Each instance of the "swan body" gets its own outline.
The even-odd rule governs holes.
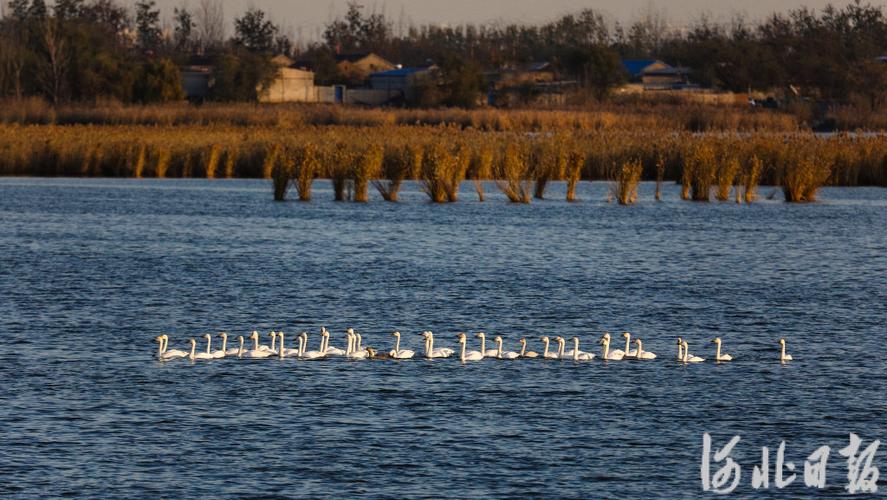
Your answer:
[[[345,350],[338,348],[330,346],[329,343],[330,334],[328,330],[322,327],[321,335],[325,340],[325,348],[323,349],[326,354],[330,356],[344,356],[348,353]]]
[[[224,351],[227,356],[236,356],[240,350],[237,348],[227,348],[227,342],[228,334],[225,332],[221,332],[218,336],[222,338],[222,351]]]
[[[481,361],[484,357],[484,353],[481,351],[472,351],[466,352],[466,348],[467,338],[464,333],[460,333],[458,338],[460,345],[460,359],[462,363],[470,361]]]
[[[163,345],[162,349],[163,353],[170,357],[170,359],[187,357],[189,352],[176,349],[168,350],[169,336],[165,334],[161,335],[163,339]]]
[[[786,353],[786,342],[784,338],[781,338],[779,342],[781,347],[780,354],[780,362],[784,363],[788,361],[792,361],[793,360],[792,356]]]
[[[694,355],[690,355],[688,349],[688,343],[684,340],[682,343],[683,350],[682,355],[682,362],[686,364],[687,363],[693,363],[704,362],[704,359]]]
[[[642,360],[649,360],[656,359],[656,354],[648,351],[643,351],[642,343],[641,339],[635,339],[634,341],[637,345],[636,356],[635,354],[635,359]]]
[[[539,355],[536,351],[526,351],[527,343],[526,338],[521,338],[519,342],[521,345],[520,358],[537,358]]]
[[[612,351],[609,349],[610,345],[611,339],[608,333],[605,333],[600,340],[600,344],[603,346],[602,359],[607,360],[619,361],[624,359],[624,351],[617,349]]]
[[[503,341],[501,336],[496,336],[494,340],[497,346],[497,353],[496,358],[498,359],[513,360],[519,358],[520,354],[516,352],[511,351],[505,352],[502,351],[502,345]]]
[[[426,331],[421,334],[425,338],[424,348],[424,356],[426,359],[443,358],[449,358],[454,352],[454,350],[449,348],[434,348],[434,339],[432,331]]]
[[[389,352],[390,357],[393,359],[410,359],[414,357],[415,353],[413,350],[407,350],[409,349],[401,350],[400,347],[400,340],[401,336],[400,332],[396,331],[391,334],[395,337],[395,344],[394,349]]]
[[[539,339],[543,342],[544,348],[543,355],[542,355],[544,359],[559,359],[558,354],[549,352],[550,337],[544,336]]]
[[[211,340],[212,336],[210,334],[206,334],[203,336],[207,342],[207,348],[206,353],[211,355],[213,359],[220,359],[225,357],[226,353],[224,349],[220,350],[212,351],[211,348]]]
[[[193,361],[196,360],[210,360],[214,359],[211,353],[205,352],[196,353],[196,348],[197,340],[192,338],[190,342],[191,342],[191,350],[189,355],[189,359]]]
[[[574,344],[572,352],[572,361],[589,361],[594,359],[594,354],[580,351],[579,348],[579,338],[574,336],[572,340]]]
[[[308,343],[308,332],[302,332],[299,336],[303,339],[302,346],[302,351],[299,356],[301,359],[310,360],[314,360],[321,359],[326,357],[326,352],[324,352],[324,344],[323,337],[321,337],[321,343],[320,350],[306,351]]]
[[[481,339],[481,351],[485,357],[493,357],[493,358],[497,357],[498,351],[495,349],[485,349],[485,332],[480,332],[475,335]]]
[[[369,359],[376,360],[388,360],[392,359],[389,353],[378,353],[374,348],[369,347],[365,349],[367,353]]]
[[[630,350],[631,336],[630,332],[623,332],[623,336],[626,342],[624,354],[622,359],[636,359],[638,351],[636,350]]]
[[[289,357],[295,357],[299,356],[300,350],[299,348],[291,349],[285,347],[285,336],[284,332],[278,332],[277,334],[280,339],[280,344],[278,350],[278,355],[280,358]],[[297,338],[300,342],[302,340]]]
[[[158,351],[157,356],[159,360],[164,361],[186,357],[188,354],[178,350],[167,352],[164,351],[165,346],[166,346],[164,337],[165,336],[161,335],[154,338],[154,342],[158,342]],[[180,355],[180,353],[184,355]]]
[[[274,356],[276,353],[272,352],[270,348],[262,350],[259,341],[259,335],[257,331],[254,331],[249,338],[254,341],[254,348],[251,350],[238,352],[238,357],[252,359],[263,359]]]
[[[718,362],[726,362],[734,360],[732,356],[728,354],[722,354],[721,349],[722,340],[718,337],[711,341],[716,344],[716,355],[715,360]]]
[[[350,327],[346,333],[347,335],[348,345],[346,357],[350,359],[357,360],[366,359],[368,355],[367,351],[358,348],[359,342],[358,337]]]

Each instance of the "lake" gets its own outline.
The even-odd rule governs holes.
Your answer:
[[[512,206],[488,184],[488,202],[478,203],[469,183],[456,204],[431,205],[416,183],[406,184],[399,203],[334,203],[328,181],[316,182],[314,202],[273,203],[269,180],[0,179],[0,370],[4,378],[0,491],[4,496],[177,497],[213,496],[546,497],[677,498],[703,496],[699,475],[704,432],[719,449],[734,435],[743,436],[730,455],[742,466],[738,494],[751,495],[752,468],[770,448],[770,493],[777,494],[772,472],[781,440],[798,477],[782,494],[834,496],[845,492],[848,459],[838,454],[854,431],[865,443],[887,439],[887,363],[887,190],[879,188],[825,188],[815,204],[789,205],[779,197],[749,205],[679,201],[679,186],[667,184],[662,203],[653,201],[653,184],[642,183],[639,205],[627,207],[605,203],[606,182],[581,183],[578,203],[563,202],[564,184],[553,184],[549,200]],[[629,331],[660,357],[648,362],[496,361],[462,364],[456,359],[383,362],[271,360],[157,361],[155,335],[170,334],[170,347],[186,349],[190,338],[224,330],[233,335],[284,330],[291,348],[296,333],[306,330],[315,349],[321,325],[333,332],[332,344],[344,348],[346,327],[358,329],[365,344],[390,350],[393,330],[403,331],[404,347],[419,350],[422,330],[434,330],[436,346],[455,346],[458,332],[500,334],[511,351],[523,335],[539,351],[539,336],[581,337],[582,349],[600,353],[599,337],[608,330],[620,349],[622,331]],[[826,488],[805,487],[802,462],[822,444],[831,447]],[[687,366],[676,362],[675,338],[682,335],[706,362]],[[711,340],[718,335],[735,361],[716,365]],[[779,338],[785,338],[794,362],[779,364]],[[883,446],[873,464],[887,467]]]

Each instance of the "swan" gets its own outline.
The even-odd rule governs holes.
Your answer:
[[[728,354],[721,354],[721,346],[722,342],[719,337],[711,341],[716,344],[716,358],[715,358],[717,362],[721,362],[732,361],[733,357]]]
[[[256,340],[256,350],[266,351],[270,351],[270,348],[267,346],[259,344],[257,340]],[[255,329],[248,338],[252,340],[254,335],[258,340],[260,336],[260,334]]]
[[[555,353],[549,353],[549,346],[550,340],[548,336],[544,336],[539,339],[544,343],[543,359],[558,359],[558,355]]]
[[[400,347],[400,340],[401,336],[400,332],[396,331],[391,334],[395,337],[395,345],[393,350],[389,352],[390,356],[394,359],[410,359],[414,357],[415,353],[413,350],[407,350],[409,349],[401,350]]]
[[[324,327],[322,327],[321,332],[324,342],[324,350],[328,356],[344,356],[347,354],[345,350],[338,348],[330,346],[329,343],[330,334],[328,330]],[[349,329],[350,332],[354,330]]]
[[[369,359],[376,360],[387,360],[394,359],[390,355],[390,353],[379,353],[371,347],[364,349],[367,353]]]
[[[254,331],[249,338],[254,341],[254,349],[246,351],[239,352],[237,357],[256,359],[263,359],[276,355],[269,349],[261,349],[259,342],[259,335],[257,331]]]
[[[226,355],[237,355],[240,350],[237,348],[233,348],[227,349],[227,342],[228,334],[225,332],[221,332],[218,336],[222,338],[222,351],[224,351]]]
[[[285,347],[285,335],[282,331],[277,334],[280,339],[280,344],[278,352],[278,356],[281,358],[286,357],[296,357],[300,354],[300,349],[290,349]]]
[[[497,357],[497,349],[485,349],[485,332],[480,332],[475,335],[481,339],[481,352],[483,352],[485,357]]]
[[[609,349],[610,345],[611,339],[608,333],[605,333],[600,340],[600,343],[603,347],[603,351],[602,355],[604,360],[612,360],[616,361],[624,359],[624,351],[616,349],[612,351]]]
[[[694,355],[690,355],[688,349],[688,343],[685,341],[682,342],[683,351],[683,355],[682,362],[686,364],[687,363],[693,363],[704,362],[704,359]]]
[[[572,352],[572,361],[589,361],[594,359],[594,354],[580,351],[579,348],[579,338],[575,336],[572,339],[574,344]]]
[[[223,350],[211,351],[211,338],[212,338],[211,334],[206,334],[202,336],[207,342],[207,348],[206,353],[211,355],[215,359],[225,358],[226,352]]]
[[[362,338],[360,333],[356,332],[355,331],[354,336],[354,337],[356,341],[352,349],[352,353],[354,351],[365,351],[362,347]]]
[[[301,359],[310,360],[315,360],[325,358],[327,354],[323,351],[324,345],[323,337],[321,335],[321,343],[320,350],[306,351],[308,343],[308,332],[301,332],[300,337],[304,340],[301,344],[301,348],[302,350],[299,356]]]
[[[169,336],[165,334],[161,335],[163,339],[163,352],[169,356],[173,358],[179,357],[187,357],[189,352],[176,349],[169,350],[168,347],[169,340]]]
[[[278,354],[278,350],[276,346],[276,342],[278,334],[277,332],[273,331],[272,331],[267,335],[271,337],[271,345],[269,350],[274,354]]]
[[[154,342],[158,342],[158,351],[157,356],[159,360],[164,361],[181,358],[188,355],[181,351],[175,352],[164,352],[165,342],[162,334],[154,338]],[[179,353],[185,354],[185,356],[180,355]]]
[[[358,349],[358,345],[359,339],[357,334],[353,330],[349,328],[347,333],[348,341],[348,345],[346,357],[350,359],[356,360],[360,360],[364,359],[368,356],[368,352],[364,350]]]
[[[618,349],[612,349],[614,350],[609,350],[609,354],[614,356],[618,356],[620,360],[625,356],[625,351]],[[608,332],[604,332],[603,338],[605,338],[607,342],[607,346],[611,345],[612,340],[610,335]]]
[[[502,351],[502,345],[503,341],[501,336],[496,336],[494,340],[497,346],[497,353],[496,358],[499,359],[512,360],[516,359],[521,356],[519,353],[511,351],[505,352]]]
[[[191,350],[189,356],[188,356],[191,361],[198,360],[210,360],[214,359],[211,353],[204,352],[196,353],[196,348],[197,340],[192,338],[190,342],[191,342]]]
[[[563,350],[566,344],[566,340],[561,337],[555,337],[559,345],[559,356],[563,359],[572,359],[574,355],[575,348],[567,351]],[[590,354],[580,350],[578,352],[581,358],[581,354]]]
[[[634,341],[637,345],[637,353],[634,359],[643,360],[649,360],[656,359],[656,354],[648,351],[643,351],[642,343],[641,339],[635,339]]]
[[[522,338],[518,341],[521,345],[520,358],[537,358],[539,355],[536,351],[526,351],[527,342],[526,338]]]
[[[779,341],[781,347],[780,356],[780,362],[784,363],[788,361],[792,361],[793,357],[786,353],[786,342],[784,338],[781,338]]]
[[[637,350],[630,350],[631,336],[630,332],[623,332],[623,336],[626,340],[625,351],[623,359],[636,359],[637,355]]]
[[[424,356],[426,359],[441,358],[448,358],[454,353],[453,349],[447,348],[434,348],[434,342],[433,333],[430,331],[426,331],[421,334],[425,340],[424,346],[425,348],[425,352]]]
[[[483,351],[471,351],[466,354],[466,347],[467,339],[465,333],[460,333],[458,337],[460,345],[460,359],[462,363],[469,361],[479,361],[483,359],[484,355]]]
[[[683,338],[679,336],[678,338],[677,336],[677,349],[678,347],[677,356],[677,360],[680,362],[684,361],[683,360]]]

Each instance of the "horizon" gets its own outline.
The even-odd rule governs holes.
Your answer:
[[[444,4],[435,0],[387,0],[383,1],[361,1],[365,12],[382,12],[394,26],[395,33],[402,27],[417,25],[457,26],[467,24],[540,24],[589,8],[599,11],[609,23],[629,24],[650,14],[663,18],[674,28],[682,27],[705,15],[718,22],[727,22],[735,16],[741,16],[752,22],[760,21],[774,13],[805,7],[819,11],[830,4],[840,7],[853,3],[852,0],[835,1],[823,0],[746,0],[737,2],[697,0],[686,0],[678,3],[661,0],[550,0],[543,5],[534,0],[491,0],[481,3],[471,0],[451,0]],[[306,0],[221,0],[224,7],[226,32],[230,33],[234,19],[251,6],[265,11],[273,22],[297,42],[308,43],[321,40],[324,27],[329,21],[344,14],[349,0],[332,0],[325,2]],[[192,9],[198,5],[199,0],[156,0],[164,22],[170,22],[173,8],[185,4]],[[870,5],[886,7],[887,1],[871,1]]]

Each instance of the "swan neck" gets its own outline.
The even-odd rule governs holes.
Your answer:
[[[206,349],[207,354],[211,354],[211,336],[207,338],[208,345],[207,343],[207,351]]]
[[[520,357],[524,357],[525,355],[526,349],[526,345],[525,341],[522,345],[520,353]]]
[[[222,351],[225,352],[226,352],[227,342],[227,336],[223,336],[222,339]]]
[[[466,343],[467,342],[463,341],[459,343],[461,344],[460,355],[461,362],[465,362]]]

